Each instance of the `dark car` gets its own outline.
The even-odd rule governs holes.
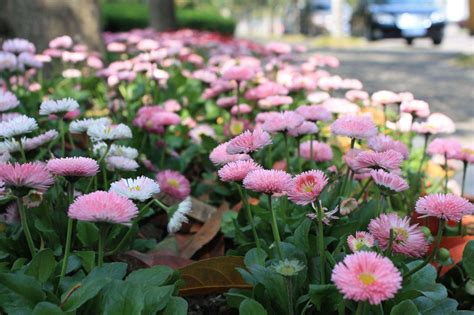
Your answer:
[[[443,9],[439,1],[429,0],[361,0],[353,13],[351,21],[351,30],[353,35],[360,36],[364,36],[369,40],[377,40],[387,38],[405,38],[408,44],[412,44],[415,38],[427,37],[431,39],[436,46],[442,43],[446,21]]]

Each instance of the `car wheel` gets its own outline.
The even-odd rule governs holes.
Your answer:
[[[405,38],[405,40],[408,46],[409,44],[410,46],[413,45],[414,39],[415,38]]]
[[[365,34],[365,38],[369,41],[375,41],[376,39],[374,32],[372,28],[373,27],[367,26],[366,27],[364,32]]]
[[[434,45],[439,45],[441,44],[443,39],[441,38],[443,37],[434,37],[433,36],[432,41]]]

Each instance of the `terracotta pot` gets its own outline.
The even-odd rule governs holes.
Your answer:
[[[474,236],[471,235],[467,236],[447,236],[443,237],[440,244],[440,248],[445,248],[449,250],[451,257],[454,263],[448,266],[444,266],[441,271],[441,275],[445,274],[448,271],[461,261],[465,245],[471,240],[474,240]],[[433,245],[431,245],[429,251],[430,253],[433,249]],[[433,264],[436,268],[437,268],[437,264]]]

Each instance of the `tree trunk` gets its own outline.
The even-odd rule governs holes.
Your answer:
[[[58,36],[65,35],[71,36],[75,42],[86,44],[92,50],[102,51],[103,47],[101,35],[100,8],[98,0],[0,0],[0,32],[1,36],[12,37],[19,37],[27,39],[33,42],[39,50],[46,48],[50,40]]]
[[[153,28],[158,31],[171,31],[177,29],[177,25],[175,11],[175,7],[174,0],[149,0],[150,23]]]

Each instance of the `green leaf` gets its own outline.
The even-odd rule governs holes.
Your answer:
[[[22,296],[10,290],[6,287],[0,284],[0,306],[1,310],[7,314],[11,314],[30,315],[37,302],[33,302]]]
[[[311,284],[309,287],[309,296],[312,303],[315,304],[318,310],[321,310],[321,306],[324,304],[328,304],[334,307],[344,299],[342,297],[335,285],[330,284],[324,285]]]
[[[428,264],[410,277],[405,285],[404,284],[403,290],[400,295],[402,296],[408,297],[407,295],[414,297],[412,294],[416,292],[425,296],[431,299],[435,299],[439,300],[447,297],[447,290],[442,284],[436,283],[437,274],[435,269],[432,265]],[[415,261],[408,264],[407,265],[410,270],[416,267],[422,261]]]
[[[265,315],[268,313],[267,312],[261,304],[256,301],[252,299],[245,299],[240,305],[239,310],[239,314],[246,315]]]
[[[84,280],[74,285],[67,291],[63,294],[62,298],[63,310],[68,311],[74,311],[88,301],[96,296],[104,286],[110,283],[113,279],[120,280],[125,276],[127,268],[127,264],[123,263],[119,263],[109,263],[99,267],[94,268]]]
[[[109,263],[105,264],[101,267],[97,267],[93,269],[89,275],[88,274],[87,278],[96,278],[107,277],[113,279],[121,280],[126,274],[127,268],[127,264],[125,263],[115,262],[113,263]]]
[[[102,314],[107,315],[140,315],[145,306],[143,293],[140,286],[128,282],[115,280],[106,287],[102,292],[103,310]]]
[[[160,266],[158,265],[150,268],[137,270],[128,275],[125,281],[131,283],[141,285],[147,285],[159,287],[167,283],[167,282],[173,275],[175,271],[171,268],[166,266]]]
[[[9,290],[22,296],[26,299],[34,303],[38,303],[44,300],[46,296],[41,287],[41,283],[33,277],[22,274],[18,274],[4,273],[0,275],[0,284],[9,289]]]
[[[65,293],[62,298],[63,310],[69,312],[76,310],[80,307],[85,303],[96,296],[104,286],[110,283],[111,279],[107,278],[91,278],[87,279],[79,285],[80,286],[77,290],[75,285]],[[66,302],[64,299],[67,297]],[[70,295],[68,298],[68,293]]]
[[[259,265],[254,265],[248,268],[254,278],[256,278],[259,283],[263,284],[270,299],[280,308],[280,312],[288,310],[287,288],[286,281],[283,276],[277,274],[272,270]]]
[[[80,260],[83,267],[88,273],[94,268],[95,264],[95,251],[78,251],[73,254],[80,258]]]
[[[456,310],[458,303],[456,300],[452,299],[433,300],[423,296],[413,299],[413,301],[419,311],[423,315],[445,315],[450,313]]]
[[[77,224],[77,236],[78,238],[85,247],[93,247],[98,240],[99,235],[99,231],[98,229],[93,223],[89,222],[82,221],[78,221]]]
[[[409,300],[405,300],[398,304],[393,307],[390,313],[390,315],[418,315],[419,313],[417,308],[413,301]]]
[[[26,269],[25,274],[33,277],[43,283],[47,281],[50,277],[54,271],[56,265],[56,261],[54,257],[53,251],[50,249],[44,249],[36,254],[28,265]]]
[[[466,245],[464,249],[462,262],[465,269],[470,278],[474,280],[474,240],[470,240]]]
[[[142,290],[144,295],[144,307],[143,314],[155,314],[165,308],[168,303],[172,297],[175,287],[174,285],[170,285],[161,287],[149,286],[143,286]]]
[[[61,309],[60,307],[56,305],[49,302],[42,302],[38,304],[37,304],[33,311],[32,315],[61,315],[65,314]]]
[[[301,249],[306,253],[309,254],[311,251],[311,247],[309,241],[309,233],[311,228],[312,222],[312,221],[307,219],[303,221],[303,223],[299,225],[297,229],[295,230],[294,241],[295,246]]]
[[[166,307],[161,314],[164,315],[187,315],[188,305],[187,301],[180,297],[172,297]]]
[[[266,252],[264,250],[256,248],[253,248],[247,252],[244,258],[244,262],[245,266],[250,267],[254,265],[266,266],[265,265],[265,261],[268,256]]]

